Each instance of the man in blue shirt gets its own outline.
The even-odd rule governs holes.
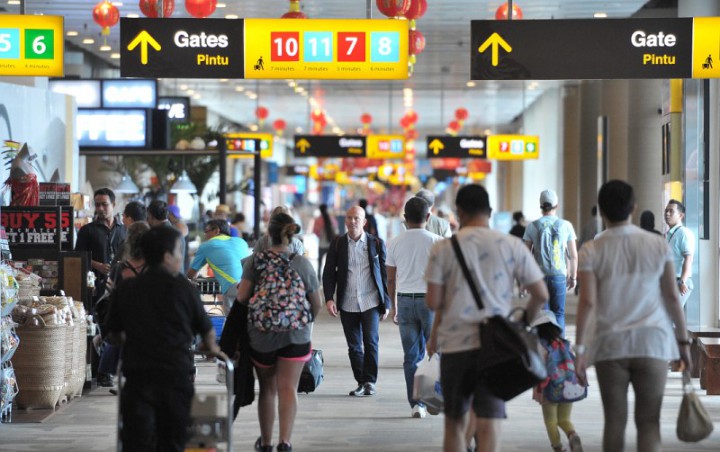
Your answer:
[[[199,270],[206,264],[211,268],[220,286],[224,301],[224,308],[228,313],[237,292],[236,286],[240,281],[242,274],[242,265],[241,260],[250,255],[249,247],[243,239],[235,237],[231,237],[228,222],[222,219],[214,219],[207,223],[204,230],[206,239],[200,246],[186,275],[191,279],[197,276]]]
[[[694,287],[692,279],[692,265],[695,252],[695,238],[692,231],[682,225],[685,215],[685,206],[680,202],[672,198],[668,203],[665,209],[665,221],[669,228],[666,238],[672,252],[678,287],[681,297],[682,306],[684,307]]]

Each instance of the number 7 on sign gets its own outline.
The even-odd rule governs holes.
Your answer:
[[[362,62],[366,61],[366,36],[364,32],[338,32],[337,43],[337,62]]]

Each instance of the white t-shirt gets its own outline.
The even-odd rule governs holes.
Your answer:
[[[425,276],[426,282],[444,286],[444,293],[439,310],[442,314],[442,321],[438,330],[438,351],[452,353],[476,349],[480,347],[478,323],[484,318],[495,315],[507,315],[512,308],[513,285],[516,278],[522,285],[531,284],[543,279],[544,275],[529,250],[521,240],[515,237],[482,227],[464,227],[457,235],[462,252],[480,293],[485,310],[479,310],[455,254],[450,240],[443,240],[433,246]]]
[[[662,236],[645,231],[634,225],[626,225],[608,229],[597,235],[595,239],[583,245],[579,257],[579,272],[593,272],[597,281],[597,300],[585,340],[588,347],[588,358],[590,363],[600,361],[638,357],[643,357],[672,360],[679,356],[672,323],[663,302],[660,285],[660,278],[667,262],[672,262],[673,257],[667,244]]]
[[[427,286],[424,277],[427,264],[432,246],[443,238],[424,229],[409,229],[389,241],[387,248],[386,266],[397,267],[396,279],[397,292],[406,293],[425,293]]]

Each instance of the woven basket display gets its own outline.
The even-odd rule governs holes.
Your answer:
[[[74,392],[71,383],[73,369],[75,349],[77,346],[75,338],[77,325],[66,325],[65,352],[64,379],[64,396],[71,397]]]
[[[75,397],[81,397],[85,379],[87,344],[87,322],[83,321],[76,321],[73,340],[74,344],[73,349],[73,358],[72,369],[70,377],[70,385],[71,391],[70,396]]]
[[[19,389],[16,401],[18,408],[54,408],[64,396],[65,382],[65,344],[68,329],[68,325],[45,325],[40,316],[29,317],[25,325],[16,328],[16,332],[20,338],[20,345],[13,358],[13,362]],[[28,326],[32,318],[37,318],[41,326]]]

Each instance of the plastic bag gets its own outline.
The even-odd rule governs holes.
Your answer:
[[[434,414],[439,414],[444,408],[444,401],[440,381],[440,356],[436,353],[427,360],[425,360],[418,365],[414,378],[413,391],[413,399],[420,401],[425,404],[429,413]]]

